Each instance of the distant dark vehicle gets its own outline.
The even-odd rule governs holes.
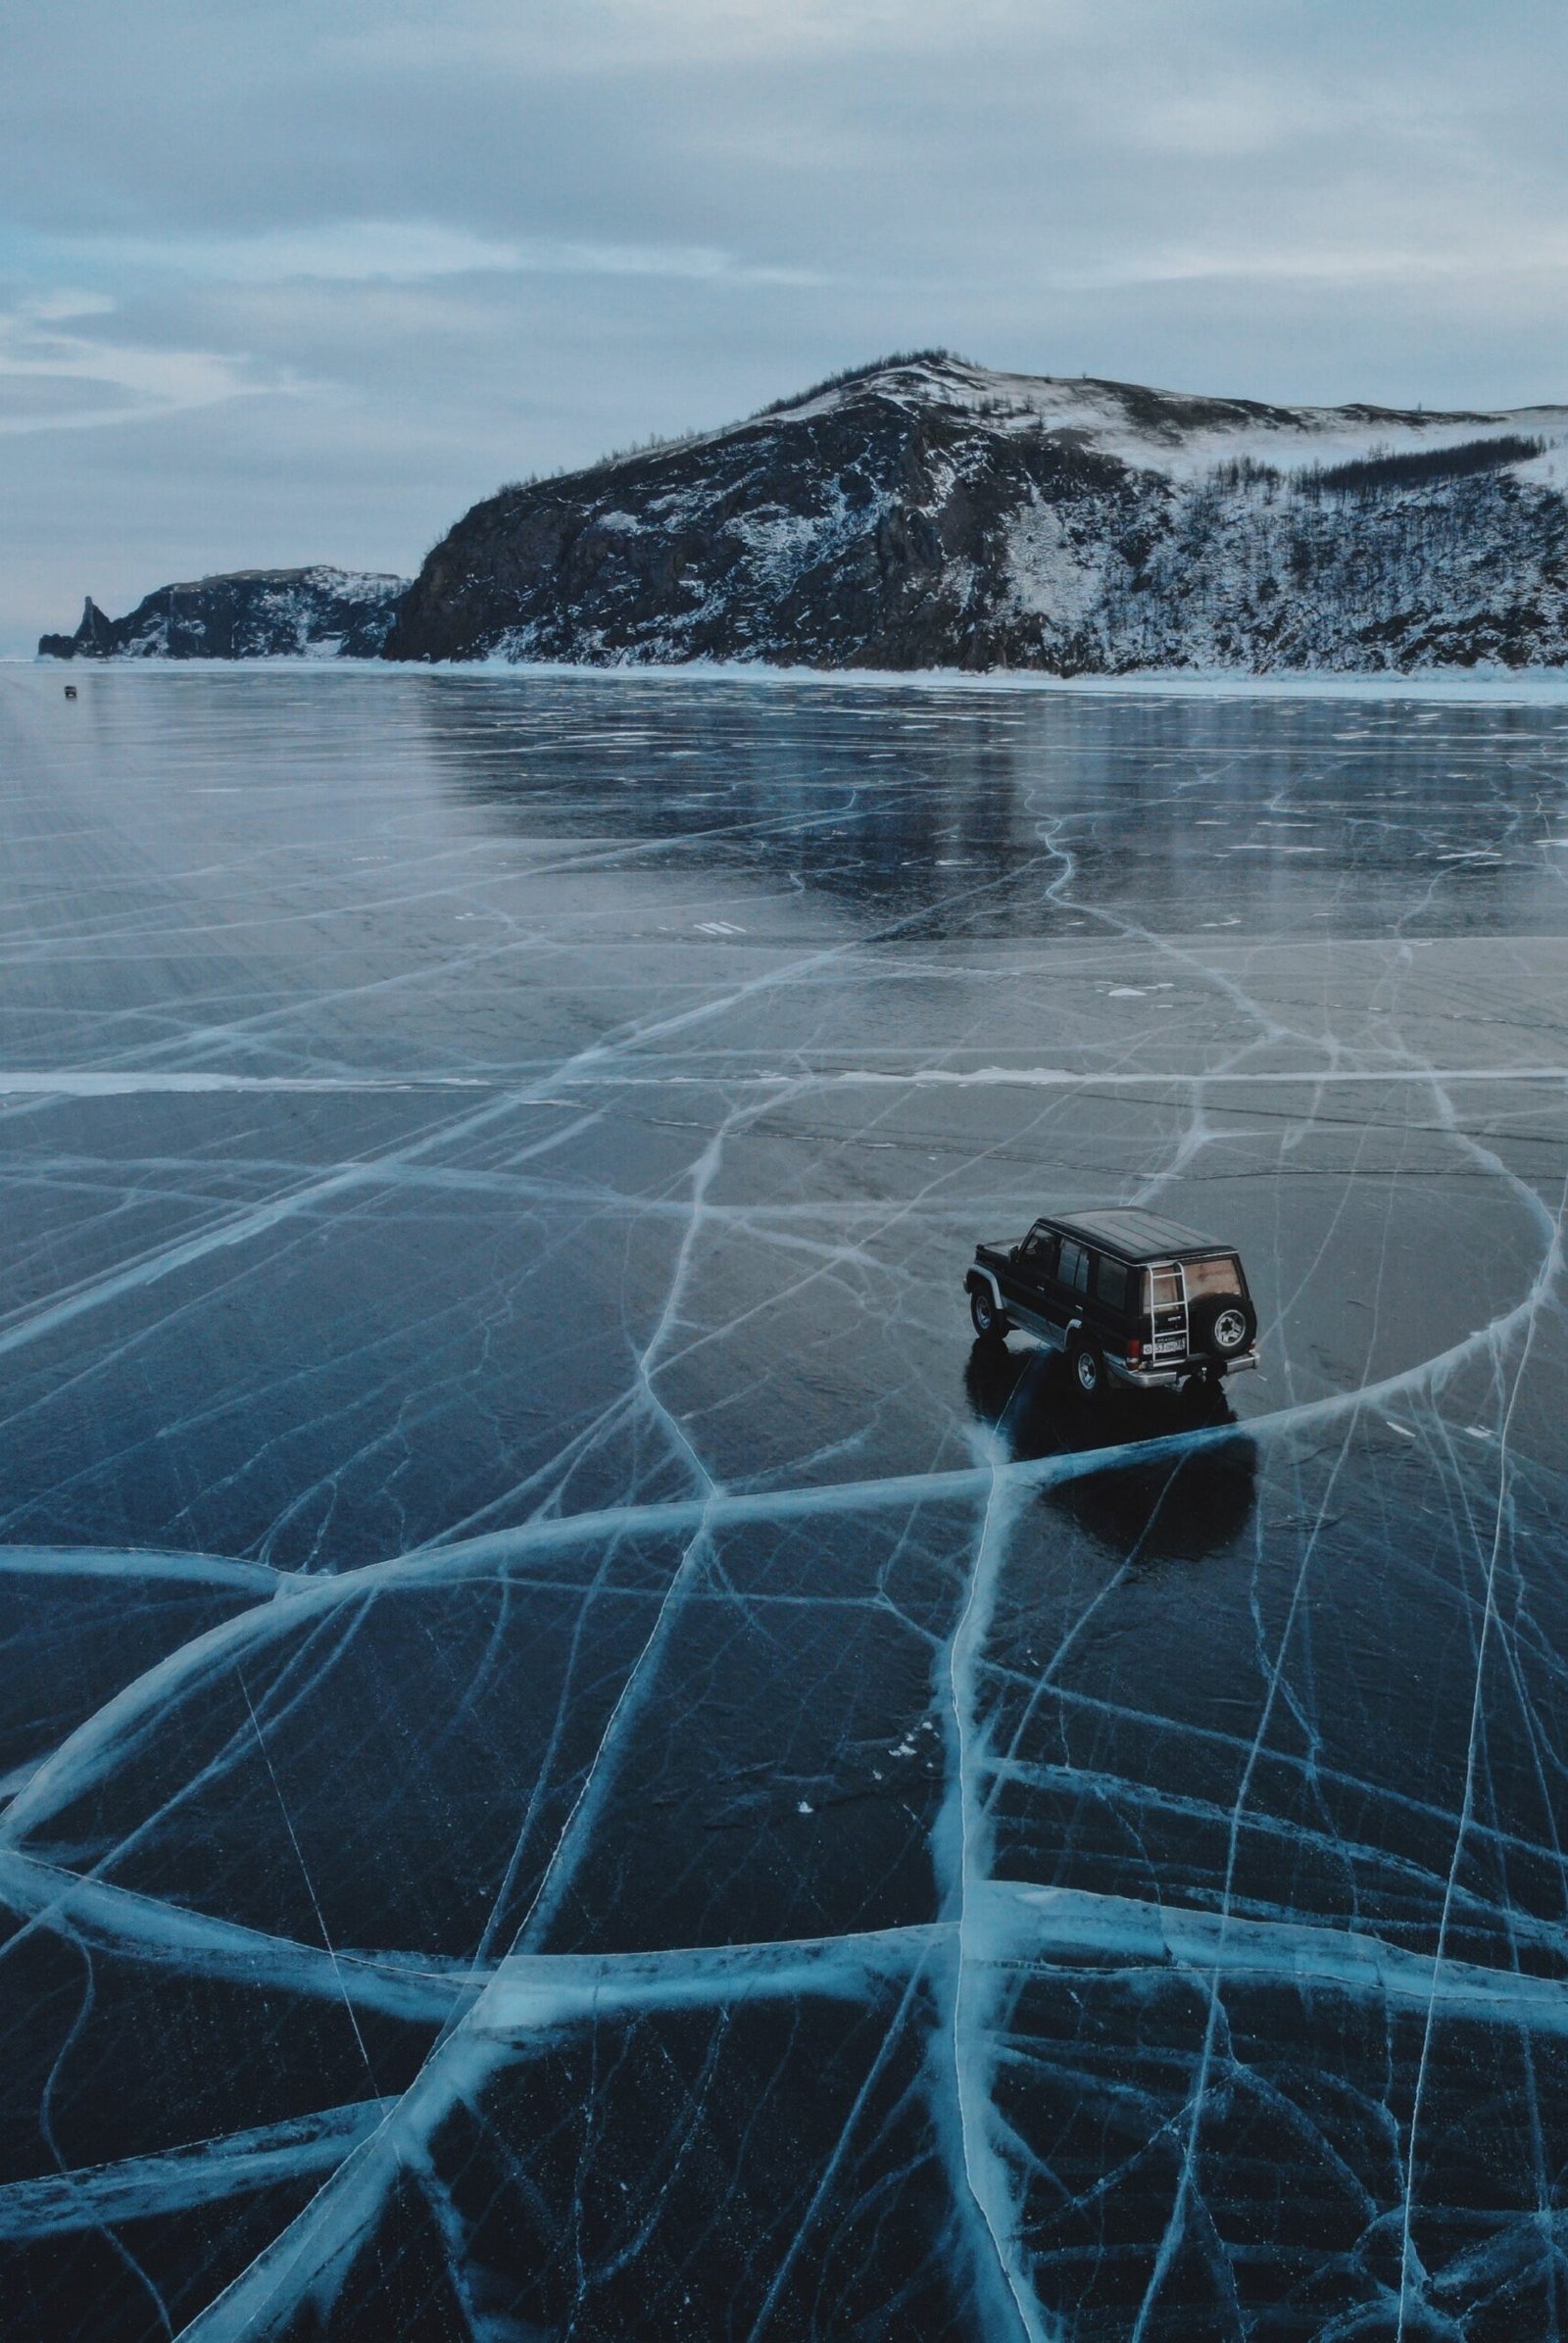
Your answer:
[[[64,688],[64,696],[69,701],[74,701],[77,697],[77,687],[73,684],[67,684]]]
[[[1099,1398],[1111,1380],[1145,1391],[1197,1383],[1215,1386],[1228,1373],[1257,1368],[1256,1316],[1238,1252],[1163,1217],[1133,1206],[1038,1219],[1021,1243],[979,1244],[965,1280],[974,1329],[982,1340],[1001,1341],[1013,1326],[1034,1334],[1065,1352],[1074,1386],[1085,1397]]]

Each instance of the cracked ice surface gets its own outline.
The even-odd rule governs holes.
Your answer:
[[[1566,2324],[1568,2071],[1562,1229],[1568,1133],[1568,706],[858,691],[740,680],[283,672],[95,673],[69,709],[50,672],[0,670],[0,1161],[7,1196],[0,1307],[0,1907],[6,1912],[2,2315],[16,2337],[1547,2337]],[[1141,1197],[1240,1243],[1261,1306],[1266,1366],[1216,1419],[1125,1400],[1087,1420],[1034,1350],[972,1351],[958,1284],[975,1238],[1018,1233],[1042,1203]]]

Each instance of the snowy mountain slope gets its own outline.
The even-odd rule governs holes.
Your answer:
[[[44,635],[39,655],[63,658],[211,658],[375,656],[384,641],[395,602],[409,582],[392,576],[317,566],[296,569],[242,571],[158,589],[122,619],[111,620],[88,599],[74,636]]]
[[[1016,376],[928,357],[877,366],[732,427],[502,491],[467,513],[433,552],[397,611],[385,648],[390,659],[566,659],[594,663],[733,659],[836,666],[1029,666],[1055,672],[1118,672],[1141,666],[1380,668],[1568,659],[1568,408],[1491,415],[1269,407],[1105,382]],[[1345,464],[1368,466],[1365,478],[1336,479]]]

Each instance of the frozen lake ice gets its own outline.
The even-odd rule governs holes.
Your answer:
[[[713,678],[106,668],[67,706],[56,669],[0,668],[0,1788],[6,2034],[0,2218],[5,2331],[21,2338],[1526,2338],[1568,2326],[1568,1617],[1561,1236],[1568,1150],[1568,704],[835,687]],[[1139,1198],[1240,1245],[1259,1302],[1264,1364],[1209,1421],[1156,1398],[1086,1412],[1037,1350],[973,1347],[960,1283],[975,1239],[1017,1235],[1045,1207]]]

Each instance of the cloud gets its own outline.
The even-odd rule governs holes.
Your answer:
[[[827,62],[880,54],[898,57],[961,48],[993,29],[1015,33],[1036,22],[1061,28],[1086,15],[1078,0],[970,0],[960,11],[948,0],[537,0],[524,12],[508,0],[472,0],[459,11],[433,11],[417,0],[377,10],[375,19],[332,35],[334,51],[363,65],[514,70],[531,74],[720,66],[756,70],[793,58]]]
[[[820,273],[769,266],[748,266],[717,246],[625,242],[613,244],[566,238],[529,237],[501,240],[431,220],[324,220],[241,236],[194,234],[53,239],[44,248],[52,259],[115,271],[177,273],[226,283],[266,283],[299,279],[350,282],[413,281],[443,276],[493,273],[541,273],[686,277],[751,284],[820,283]]]
[[[112,297],[102,292],[63,288],[29,297],[18,303],[17,317],[31,320],[34,325],[112,314],[117,305]]]
[[[1381,285],[1404,288],[1464,286],[1470,299],[1477,275],[1539,285],[1544,292],[1560,283],[1568,264],[1568,236],[1544,221],[1534,236],[1518,238],[1504,257],[1496,256],[1483,230],[1470,238],[1458,233],[1441,251],[1413,243],[1377,246],[1343,238],[1271,243],[1266,249],[1239,237],[1231,243],[1127,247],[1082,267],[1048,270],[1040,280],[1058,292],[1128,292],[1158,285],[1198,287],[1233,282],[1297,288],[1306,297],[1318,289],[1345,295]]]
[[[0,435],[77,429],[176,415],[270,388],[289,387],[279,379],[264,385],[241,363],[208,350],[138,347],[90,334],[60,331],[61,323],[113,314],[115,304],[103,295],[63,291],[30,296],[0,312]]]

